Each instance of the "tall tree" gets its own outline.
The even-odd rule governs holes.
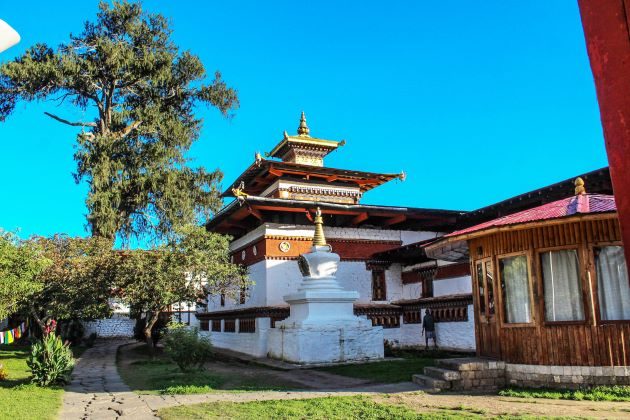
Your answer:
[[[8,117],[18,101],[55,99],[60,103],[68,102],[94,118],[87,121],[71,121],[65,117],[46,112],[48,116],[61,123],[82,128],[77,137],[75,182],[87,181],[89,188],[87,200],[88,224],[93,235],[114,239],[117,234],[124,239],[149,235],[162,239],[177,226],[203,221],[220,206],[218,186],[222,176],[221,172],[189,167],[186,153],[199,136],[201,121],[194,113],[195,105],[215,106],[225,117],[239,106],[236,91],[225,84],[217,71],[212,82],[206,83],[206,72],[199,58],[187,51],[183,52],[172,42],[170,25],[163,16],[144,12],[140,3],[115,1],[110,5],[102,1],[95,22],[85,22],[83,30],[78,36],[70,35],[70,41],[53,49],[45,44],[36,44],[21,56],[0,66],[0,122]]]

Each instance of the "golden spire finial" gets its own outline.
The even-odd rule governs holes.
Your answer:
[[[299,136],[300,135],[305,136],[309,136],[309,131],[310,131],[306,121],[305,113],[302,110],[301,116],[300,123],[297,131]]]
[[[313,239],[313,246],[327,246],[326,242],[323,229],[323,222],[321,210],[319,207],[317,207],[314,221],[315,227],[315,231]]]
[[[577,177],[574,182],[575,188],[575,195],[581,195],[586,193],[586,190],[584,186],[585,185],[584,181],[581,177]]]

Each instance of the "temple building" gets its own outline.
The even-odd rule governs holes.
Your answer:
[[[309,251],[313,240],[315,211],[320,208],[327,242],[340,257],[336,279],[343,289],[358,292],[353,313],[370,319],[373,325],[383,327],[384,339],[394,346],[424,345],[421,333],[421,314],[427,308],[434,309],[438,323],[438,342],[441,346],[463,350],[474,350],[471,285],[468,265],[415,257],[417,247],[456,229],[458,220],[465,213],[460,211],[360,204],[364,194],[388,182],[405,179],[405,173],[377,173],[327,167],[324,162],[327,155],[344,146],[345,142],[312,137],[303,112],[296,135],[284,134],[280,142],[263,157],[257,153],[253,162],[222,195],[233,199],[207,225],[208,230],[233,236],[231,250],[233,262],[246,265],[253,285],[236,299],[220,296],[209,296],[207,312],[197,314],[202,330],[208,331],[215,345],[258,356],[269,355],[268,337],[277,322],[289,317],[289,307],[283,297],[296,292],[302,278],[297,261],[299,256]],[[408,252],[415,256],[413,262],[405,259]],[[434,277],[443,279],[433,283]]]

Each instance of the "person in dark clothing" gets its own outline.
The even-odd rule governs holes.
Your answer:
[[[428,309],[425,311],[425,315],[422,322],[422,333],[425,337],[425,350],[429,349],[428,348],[429,339],[433,339],[435,349],[437,349],[437,345],[435,329],[435,322],[431,313]]]

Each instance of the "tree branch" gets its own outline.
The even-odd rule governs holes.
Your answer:
[[[137,129],[142,123],[142,121],[136,121],[126,127],[122,130],[116,133],[116,136],[121,139],[125,137],[130,134],[133,130]]]
[[[96,127],[96,123],[92,122],[72,122],[59,117],[53,114],[46,112],[44,112],[44,114],[62,123],[72,126],[81,126],[92,127]]]

